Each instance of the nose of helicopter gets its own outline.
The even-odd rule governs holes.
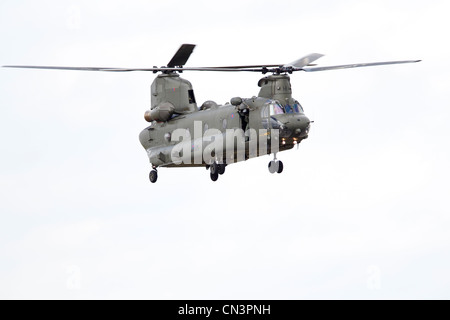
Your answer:
[[[309,133],[310,128],[310,124],[311,122],[309,118],[302,114],[300,115],[295,115],[294,117],[290,118],[288,122],[285,123],[285,126],[292,132],[292,136],[297,138],[306,137]]]
[[[306,136],[307,135],[308,135],[310,128],[310,124],[311,122],[309,118],[304,115],[302,115],[297,119],[298,124],[298,128],[295,131],[295,133]]]

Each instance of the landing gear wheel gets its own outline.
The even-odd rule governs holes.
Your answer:
[[[218,180],[219,174],[217,173],[213,174],[211,171],[210,176],[211,180],[215,182],[216,181]]]
[[[152,170],[149,175],[149,180],[150,178],[151,183],[155,183],[156,182],[158,177],[157,172],[156,170]]]
[[[279,174],[283,172],[284,166],[282,161],[278,161],[278,168],[277,173]]]
[[[278,169],[277,162],[275,161],[270,161],[268,165],[269,172],[273,174],[278,171]]]
[[[210,166],[210,176],[212,181],[217,181],[219,176],[219,168],[220,166],[216,163],[218,162],[213,162]]]
[[[226,164],[219,164],[218,167],[218,172],[221,176],[222,175],[225,173]]]
[[[211,175],[213,175],[218,174],[219,170],[219,165],[215,162],[214,162],[210,165],[210,169]]]

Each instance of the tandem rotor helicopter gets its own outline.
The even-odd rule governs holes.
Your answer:
[[[206,167],[210,172],[211,181],[216,181],[220,175],[224,174],[227,165],[252,158],[274,153],[274,158],[268,165],[269,173],[282,173],[284,164],[276,158],[277,153],[290,149],[307,139],[312,121],[307,118],[301,104],[293,98],[289,74],[299,71],[311,72],[362,67],[421,62],[421,60],[394,61],[330,66],[321,67],[311,63],[321,58],[323,54],[313,53],[287,64],[234,66],[222,67],[184,67],[195,47],[193,44],[183,44],[166,66],[140,69],[84,67],[14,66],[3,66],[11,68],[21,68],[117,72],[148,71],[159,74],[151,85],[151,109],[145,113],[144,119],[152,124],[141,132],[139,138],[142,145],[147,152],[152,168],[149,178],[152,183],[156,182],[158,177],[157,168],[162,167]],[[243,72],[255,72],[269,75],[259,80],[260,93],[252,98],[233,97],[226,105],[219,105],[213,101],[206,101],[198,108],[192,84],[179,76],[186,71]]]

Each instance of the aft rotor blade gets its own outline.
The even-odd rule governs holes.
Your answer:
[[[422,61],[420,60],[406,60],[404,61],[393,61],[385,62],[363,63],[354,64],[342,65],[333,66],[317,67],[310,67],[302,68],[303,71],[308,72],[324,71],[331,70],[347,69],[352,68],[366,67],[375,66],[390,65],[397,64],[416,63]]]
[[[312,53],[288,64],[283,65],[283,68],[291,68],[289,67],[296,68],[302,68],[307,66],[325,55],[317,53]]]
[[[196,45],[190,44],[183,44],[176,53],[170,61],[167,66],[168,67],[184,66],[191,55]]]
[[[35,69],[39,69],[56,70],[60,70],[81,71],[101,71],[120,72],[132,71],[136,71],[139,69],[131,69],[117,68],[95,67],[71,67],[49,66],[34,66],[14,65],[7,65],[9,66],[4,66],[2,67],[9,68],[14,68]],[[152,70],[144,70],[147,71],[154,71]]]
[[[262,72],[262,68],[252,69],[240,69],[219,67],[208,68],[210,67],[186,68],[163,67],[159,68],[120,68],[98,67],[72,67],[50,66],[34,66],[14,65],[2,66],[8,68],[40,69],[55,70],[83,71],[91,71],[114,72],[126,72],[139,71],[162,72],[170,72],[174,71],[178,72],[189,71],[207,71],[230,72],[237,72],[241,71],[256,72]]]
[[[224,72],[263,72],[264,67],[258,66],[254,66],[257,68],[245,68],[225,67],[191,67],[179,69],[177,70],[181,71],[203,71]]]

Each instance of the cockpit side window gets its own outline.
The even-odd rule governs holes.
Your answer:
[[[261,110],[261,117],[264,118],[268,118],[269,116],[269,112],[268,108],[269,109],[267,105],[264,105]]]
[[[304,111],[302,107],[298,102],[297,100],[293,106],[294,113],[304,113]]]

